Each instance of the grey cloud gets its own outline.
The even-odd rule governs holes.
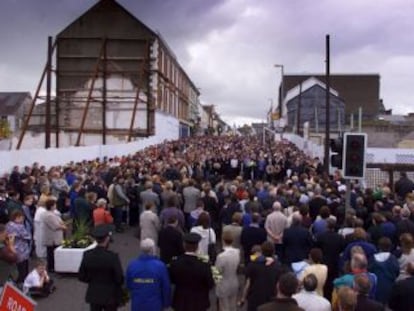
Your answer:
[[[325,50],[325,34],[331,34],[331,72],[352,73],[376,72],[381,74],[382,96],[387,106],[395,111],[406,111],[410,106],[411,90],[414,68],[413,45],[410,31],[414,26],[414,8],[410,0],[379,1],[375,0],[357,0],[339,1],[323,0],[311,2],[304,0],[154,0],[118,0],[123,6],[152,29],[160,31],[177,56],[178,60],[197,86],[201,88],[203,103],[215,104],[218,110],[227,118],[246,116],[262,119],[269,107],[268,98],[272,97],[276,101],[276,86],[280,80],[280,71],[272,66],[276,63],[284,64],[286,73],[324,72]],[[2,0],[0,4],[0,84],[3,90],[32,90],[39,79],[45,61],[47,36],[56,34],[96,2],[95,0]]]

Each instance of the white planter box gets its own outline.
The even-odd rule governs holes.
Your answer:
[[[83,257],[83,253],[88,250],[95,248],[98,244],[95,242],[86,248],[64,248],[60,246],[54,250],[55,270],[56,272],[71,273],[78,273],[81,262]]]

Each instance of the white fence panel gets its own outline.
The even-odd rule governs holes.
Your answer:
[[[155,117],[156,135],[133,142],[124,144],[106,145],[99,145],[79,147],[54,148],[44,149],[28,149],[5,151],[0,151],[0,174],[8,173],[16,165],[20,167],[29,165],[30,166],[35,162],[48,167],[60,165],[64,165],[72,161],[77,162],[85,160],[92,160],[96,158],[102,159],[105,156],[112,157],[132,154],[149,146],[161,143],[166,140],[176,140],[179,136],[179,121],[173,117],[162,113],[157,112]]]

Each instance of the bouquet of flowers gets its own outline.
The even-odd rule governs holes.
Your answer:
[[[211,270],[212,274],[215,284],[218,284],[222,279],[223,278],[219,270],[213,265],[211,265]],[[202,261],[206,263],[209,263],[209,257],[206,255],[198,255],[198,258]]]
[[[128,303],[130,299],[130,295],[129,291],[126,287],[122,287],[122,294],[121,301],[119,306],[122,307],[126,306]]]

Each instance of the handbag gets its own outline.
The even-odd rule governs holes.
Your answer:
[[[216,260],[217,256],[216,244],[215,243],[211,243],[211,233],[210,233],[212,229],[211,230],[211,226],[208,230],[209,230],[208,236],[209,234],[208,241],[208,246],[207,253],[208,251],[209,260],[210,264],[214,264]]]

